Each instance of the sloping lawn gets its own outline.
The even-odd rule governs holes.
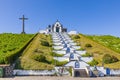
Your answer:
[[[99,37],[101,36],[98,37],[90,36],[89,37],[85,35],[81,34],[77,35],[81,38],[75,38],[76,35],[73,35],[71,36],[74,41],[78,43],[78,45],[79,45],[83,48],[81,49],[85,49],[87,52],[92,54],[95,60],[97,60],[99,62],[98,66],[102,66],[102,60],[104,59],[102,59],[105,54],[109,54],[114,56],[118,58],[119,60],[119,61],[114,63],[108,64],[104,64],[105,68],[106,67],[117,69],[120,69],[120,54],[114,50],[112,50],[112,49],[108,47],[103,44],[101,44],[106,42],[107,44],[109,43],[110,46],[111,45],[112,46],[112,44],[111,44],[109,42],[111,42],[116,38],[112,39],[107,38],[109,39],[106,38],[106,40],[104,39],[105,42],[104,42],[99,43],[101,42],[95,41],[96,39],[94,38],[97,38],[97,40],[104,41],[100,39],[104,36]],[[89,45],[87,44],[91,45],[91,47],[85,45]],[[93,41],[91,38],[91,37],[94,39]],[[117,42],[119,42],[118,40]]]
[[[27,47],[27,45],[34,36],[34,34],[18,34],[6,33],[2,33],[4,34],[0,34],[0,64],[8,64],[13,63],[16,59],[21,53],[21,52],[26,45]]]
[[[49,70],[54,68],[54,66],[55,65],[51,64],[52,59],[53,61],[53,56],[50,55],[50,54],[52,51],[52,46],[51,48],[52,43],[50,35],[38,34],[34,39],[29,45],[27,48],[23,53],[23,54],[19,59],[17,63],[17,67],[16,65],[17,68],[25,69],[40,70],[47,69]],[[48,43],[46,45],[46,43],[44,44],[40,43],[44,41]]]

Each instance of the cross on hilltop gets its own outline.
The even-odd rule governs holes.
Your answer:
[[[25,34],[24,26],[25,27],[24,25],[26,24],[24,24],[25,20],[28,20],[28,18],[25,18],[23,14],[23,17],[18,19],[22,20],[22,30],[21,34]]]

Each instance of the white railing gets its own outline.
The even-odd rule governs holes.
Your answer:
[[[120,75],[120,68],[119,70],[115,70],[111,69],[110,71],[110,75],[117,75],[115,76]]]
[[[14,70],[13,73],[13,75],[22,76],[37,75],[46,76],[51,76],[55,74],[55,70],[49,70],[51,71],[47,70]]]

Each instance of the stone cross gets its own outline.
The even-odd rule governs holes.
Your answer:
[[[22,20],[22,32],[20,33],[25,34],[24,25],[25,20],[28,20],[28,18],[25,18],[23,14],[23,17],[18,19]]]

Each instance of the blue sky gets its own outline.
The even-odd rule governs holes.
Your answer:
[[[86,34],[100,34],[120,36],[120,0],[0,0],[0,33],[6,32],[8,33],[12,32],[13,33],[21,33],[22,27],[22,21],[17,18],[22,17],[23,13],[25,16],[25,17],[30,18],[26,21],[25,22],[25,31],[28,33],[35,33],[39,31],[41,29],[45,29],[49,24],[53,24],[55,23],[57,19],[69,30],[67,31],[74,30],[75,30],[81,33]]]

